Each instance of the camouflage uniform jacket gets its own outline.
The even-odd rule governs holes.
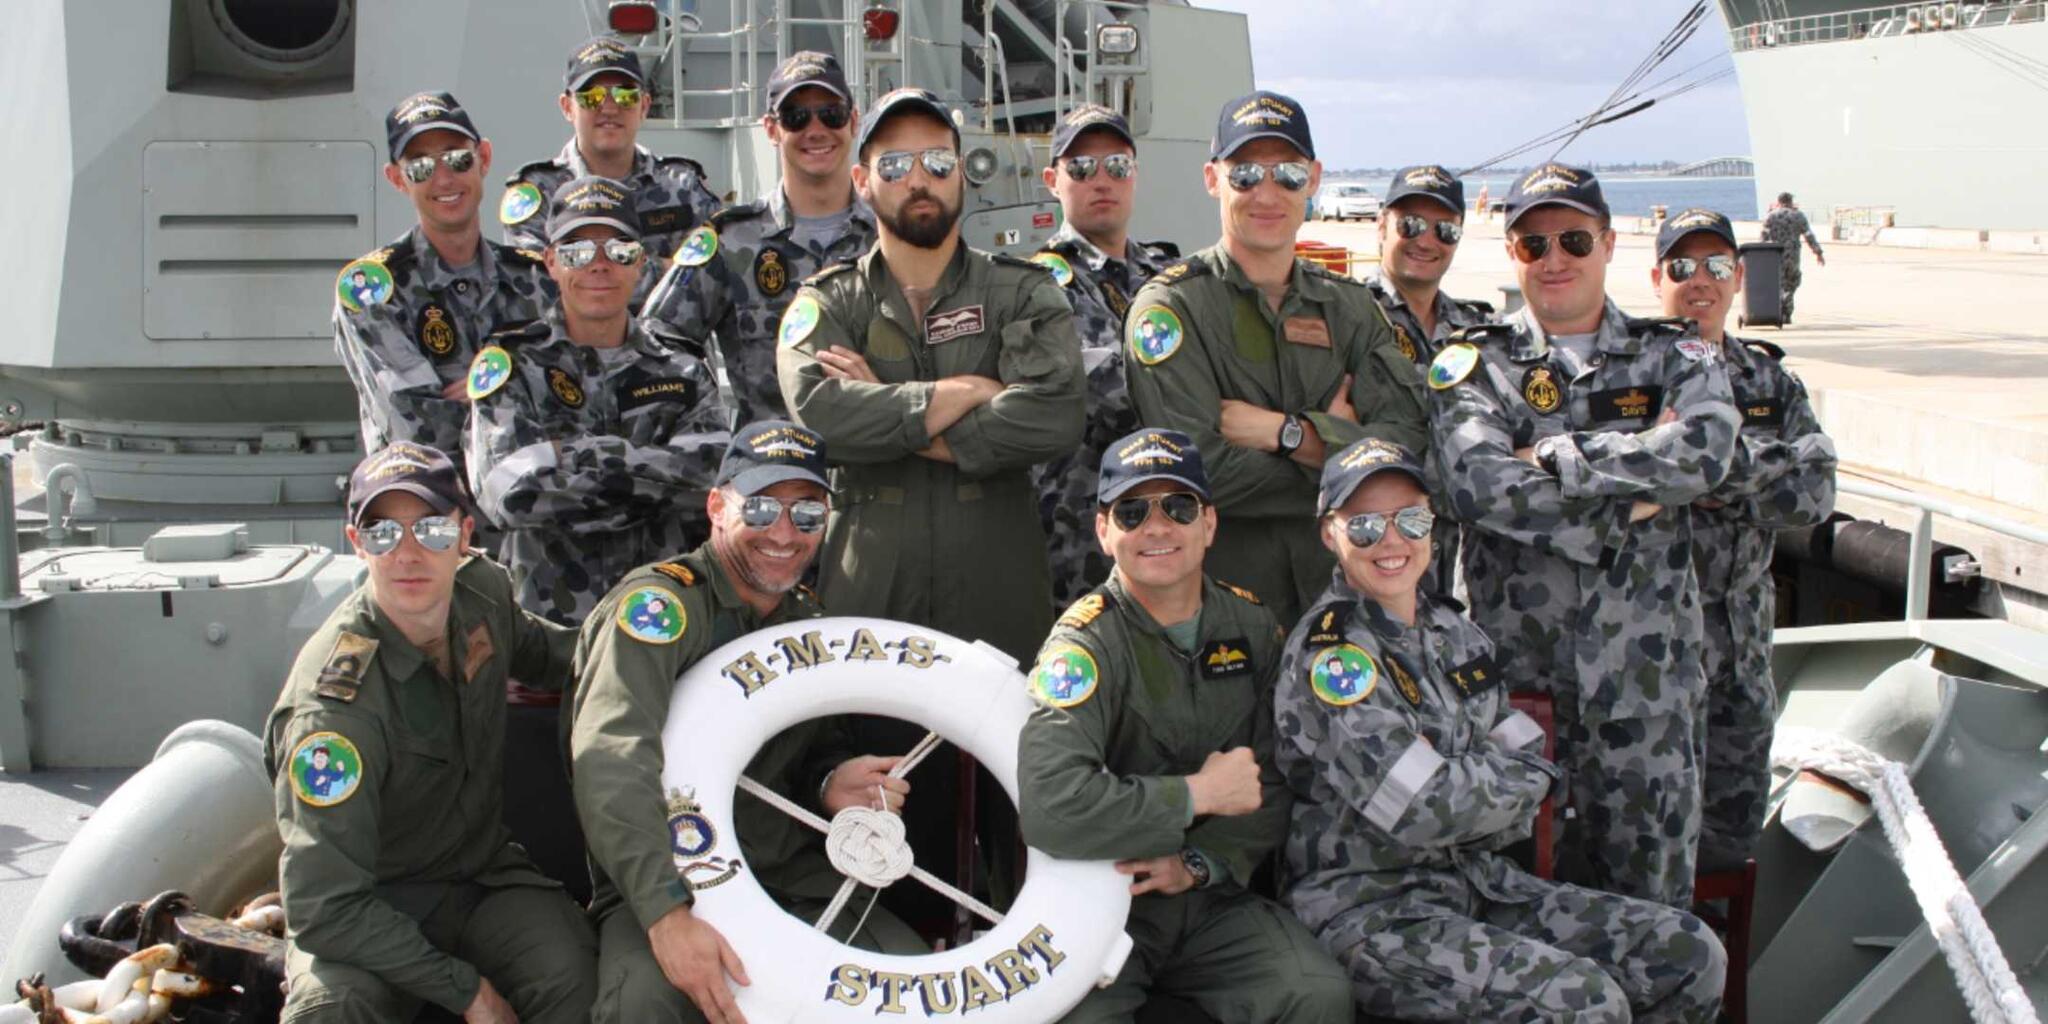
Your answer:
[[[829,268],[805,283],[780,326],[777,359],[782,392],[797,421],[824,436],[833,464],[835,501],[820,562],[820,591],[834,611],[896,618],[991,643],[1020,660],[1031,656],[1053,616],[1045,548],[1028,475],[1031,466],[1072,451],[1082,429],[1083,381],[1071,310],[1045,267],[970,249],[963,243],[929,296],[929,308],[920,322],[890,272],[878,246],[858,261]],[[933,381],[965,373],[997,379],[1007,388],[942,432],[955,462],[926,459],[916,453],[932,445],[923,420]],[[834,345],[860,353],[881,383],[829,379],[815,354]]]
[[[278,864],[292,942],[307,954],[369,971],[397,988],[459,1014],[479,987],[477,970],[430,944],[418,924],[457,886],[557,886],[534,867],[502,821],[506,679],[513,675],[532,687],[561,690],[568,680],[574,633],[519,610],[505,569],[474,554],[456,571],[446,636],[448,661],[458,674],[451,680],[383,614],[364,585],[345,598],[301,650],[265,726],[265,764],[274,782],[276,813],[285,848]],[[310,755],[319,747],[329,752],[327,769],[316,769]]]
[[[1779,244],[1783,248],[1785,264],[1796,267],[1801,258],[1800,240],[1804,240],[1817,255],[1822,251],[1805,212],[1793,207],[1775,207],[1767,213],[1761,227],[1761,241]]]
[[[464,267],[449,267],[417,225],[390,245],[362,258],[381,263],[393,278],[388,299],[354,312],[337,300],[333,317],[336,352],[357,392],[364,453],[377,451],[396,440],[431,445],[461,462],[461,443],[469,409],[463,400],[442,398],[444,386],[462,380],[483,341],[498,330],[538,318],[554,300],[555,288],[536,256],[481,239],[476,260]]]
[[[1124,370],[1123,330],[1131,299],[1145,280],[1163,268],[1167,261],[1151,249],[1129,240],[1122,259],[1112,259],[1064,223],[1034,260],[1050,268],[1074,309],[1087,385],[1086,421],[1080,446],[1072,455],[1055,458],[1034,471],[1042,523],[1048,534],[1056,606],[1065,607],[1109,575],[1111,562],[1101,551],[1094,534],[1093,521],[1099,464],[1107,445],[1139,428],[1130,400]]]
[[[1018,743],[1019,820],[1027,843],[1054,856],[1087,860],[1161,857],[1191,846],[1212,865],[1211,886],[1243,887],[1278,840],[1287,815],[1287,791],[1273,761],[1272,685],[1283,634],[1272,615],[1242,591],[1204,579],[1196,651],[1183,654],[1114,574],[1063,614],[1041,650],[1033,688],[1041,707],[1027,720]],[[1185,777],[1200,771],[1209,755],[1243,746],[1252,748],[1262,768],[1262,806],[1251,814],[1195,818]],[[1095,670],[1061,696],[1060,681],[1045,676],[1045,664],[1078,651]]]
[[[1451,605],[1420,593],[1414,626],[1405,625],[1349,585],[1340,573],[1288,640],[1276,682],[1277,758],[1295,802],[1287,840],[1291,905],[1313,932],[1340,916],[1362,906],[1369,918],[1362,931],[1378,931],[1415,917],[1470,914],[1474,896],[1515,904],[1540,898],[1546,887],[1496,851],[1527,837],[1540,806],[1561,774],[1544,756],[1542,727],[1509,705],[1506,681],[1494,664],[1489,639]],[[1346,666],[1342,681],[1322,668],[1333,657]]]
[[[800,245],[791,237],[796,221],[785,192],[778,188],[771,199],[726,208],[709,218],[710,238],[679,248],[642,309],[642,315],[659,321],[701,357],[706,357],[714,334],[724,373],[723,381],[735,412],[735,426],[788,415],[775,373],[775,330],[799,283],[829,264],[859,257],[875,244],[876,229],[872,210],[849,192],[850,213],[845,232],[829,242]]]
[[[495,337],[472,366],[469,382],[472,408],[467,440],[469,482],[483,512],[505,532],[504,555],[518,582],[520,605],[564,624],[578,625],[602,594],[634,567],[681,552],[703,538],[703,504],[729,440],[726,411],[707,367],[693,357],[658,341],[635,323],[620,350],[606,350],[575,344],[558,309],[547,318]]]
[[[1715,362],[1713,350],[1679,321],[1629,319],[1609,302],[1588,363],[1551,343],[1526,307],[1505,324],[1471,329],[1439,355],[1430,369],[1439,404],[1434,451],[1440,481],[1465,529],[1465,578],[1475,620],[1497,644],[1506,676],[1552,693],[1576,693],[1585,719],[1637,718],[1697,707],[1703,692],[1696,647],[1668,642],[1673,635],[1698,641],[1697,585],[1690,560],[1690,503],[1723,481],[1733,461],[1738,421],[1726,375]],[[1516,457],[1515,450],[1556,436],[1556,475]],[[1666,510],[1642,523],[1629,521],[1636,500],[1661,504]],[[1675,410],[1678,421],[1651,429],[1664,409]],[[1463,376],[1452,369],[1464,356],[1477,361]]]
[[[622,181],[633,193],[647,253],[632,300],[632,309],[639,310],[671,255],[692,230],[709,220],[723,205],[705,184],[707,176],[701,164],[681,156],[655,156],[644,147],[637,146],[632,168]],[[545,225],[547,202],[557,188],[573,179],[595,173],[586,166],[572,137],[555,158],[528,163],[506,179],[507,189],[500,206],[500,221],[504,224],[506,242],[513,247],[538,251],[546,248]],[[522,194],[522,184],[537,189],[537,195]]]
[[[1733,470],[1708,497],[1726,503],[1720,509],[1693,508],[1694,551],[1704,604],[1715,604],[1765,584],[1777,531],[1813,525],[1825,521],[1834,509],[1837,457],[1832,439],[1823,431],[1800,380],[1780,363],[1784,351],[1773,344],[1727,336],[1720,351],[1743,422]]]
[[[739,849],[711,847],[693,862],[674,848],[672,796],[662,792],[663,735],[677,678],[713,649],[758,629],[823,614],[809,588],[797,587],[765,618],[741,600],[708,543],[674,561],[639,567],[613,588],[583,625],[575,656],[575,691],[563,719],[571,765],[571,782],[590,853],[593,881],[592,912],[601,917],[616,905],[630,909],[644,929],[678,905],[694,903],[693,880],[705,884],[739,861],[773,893],[828,899],[841,883],[816,833],[748,793],[739,794],[734,810]],[[820,781],[852,752],[842,719],[818,718],[794,725],[763,744],[743,773],[822,815],[818,797]],[[667,643],[644,641],[621,627],[622,603],[649,587],[681,610],[678,638]]]
[[[1449,338],[1458,330],[1493,322],[1497,319],[1493,306],[1483,301],[1454,299],[1439,290],[1434,303],[1435,331],[1423,332],[1418,318],[1398,289],[1377,269],[1365,282],[1395,330],[1397,347],[1420,367],[1426,367]]]
[[[1423,452],[1428,440],[1422,384],[1413,363],[1400,352],[1391,326],[1365,286],[1299,258],[1280,310],[1276,314],[1220,243],[1171,265],[1139,289],[1128,326],[1129,386],[1140,423],[1189,433],[1201,451],[1217,508],[1225,516],[1312,518],[1320,472],[1277,453],[1229,446],[1220,434],[1221,400],[1234,398],[1268,410],[1304,416],[1332,453],[1365,436],[1376,436]],[[1346,373],[1353,375],[1351,399],[1361,422],[1331,417],[1326,411]]]

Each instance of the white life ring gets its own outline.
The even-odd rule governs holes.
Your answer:
[[[1922,26],[1922,14],[1920,8],[1908,8],[1905,17],[1906,32],[1915,32],[1920,30]]]
[[[1941,16],[1943,28],[1954,28],[1958,23],[1958,3],[1950,2],[1942,5]]]
[[[765,742],[790,725],[812,718],[850,713],[881,714],[916,722],[959,745],[991,772],[1015,803],[1018,736],[1033,707],[1025,679],[1001,652],[932,630],[890,620],[838,617],[788,623],[739,638],[710,653],[680,676],[663,733],[663,789],[695,806],[671,807],[677,866],[696,887],[695,911],[718,928],[743,960],[752,984],[732,989],[742,1011],[752,1021],[873,1021],[879,1012],[892,1019],[981,1021],[1038,1022],[1058,1019],[1096,987],[1116,977],[1133,945],[1123,931],[1130,904],[1127,880],[1106,861],[1068,861],[1029,850],[1024,887],[1007,914],[980,938],[955,950],[909,957],[873,953],[840,943],[779,908],[741,861],[732,812],[741,771]]]

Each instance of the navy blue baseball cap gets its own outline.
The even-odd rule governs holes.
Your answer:
[[[1099,130],[1117,136],[1135,149],[1136,142],[1127,120],[1123,116],[1108,108],[1097,104],[1084,104],[1073,108],[1056,126],[1051,139],[1051,157],[1055,161],[1062,157],[1077,139],[1086,132]]]
[[[741,496],[752,496],[773,485],[791,480],[805,480],[829,488],[824,442],[821,435],[789,421],[770,419],[749,424],[735,433],[721,464],[715,486],[731,485]]]
[[[1697,233],[1707,233],[1723,240],[1733,249],[1740,250],[1730,220],[1719,212],[1702,208],[1690,208],[1666,220],[1660,227],[1656,241],[1656,259],[1661,262],[1684,237]]]
[[[1212,141],[1211,160],[1225,159],[1248,142],[1261,138],[1275,138],[1288,142],[1307,159],[1314,160],[1315,154],[1308,120],[1302,104],[1290,97],[1264,89],[1231,101],[1223,106]]]
[[[406,146],[413,138],[432,130],[449,130],[476,142],[481,136],[464,108],[448,92],[420,92],[412,95],[399,102],[387,115],[386,122],[389,159],[396,163]]]
[[[1134,487],[1153,480],[1171,480],[1187,486],[1207,501],[1210,493],[1200,452],[1191,438],[1184,433],[1170,429],[1142,428],[1114,442],[1105,450],[1100,466],[1097,499],[1100,504],[1109,504]]]
[[[359,527],[370,505],[381,495],[394,491],[411,494],[425,502],[439,515],[459,510],[473,514],[458,473],[451,459],[437,448],[408,441],[396,441],[374,453],[359,463],[351,474],[347,502],[348,522]]]
[[[570,232],[587,225],[599,224],[616,228],[625,238],[638,239],[641,235],[640,221],[630,191],[620,182],[605,177],[587,176],[570,180],[557,188],[550,200],[546,226],[549,243],[559,241]]]
[[[766,86],[767,105],[771,113],[777,111],[788,96],[799,89],[809,86],[822,88],[847,101],[851,100],[851,91],[839,61],[832,54],[808,50],[794,53],[775,69]]]
[[[617,72],[625,75],[638,84],[644,85],[646,80],[639,57],[620,40],[614,37],[601,35],[586,40],[573,51],[568,59],[564,80],[564,92],[573,92],[597,75],[608,72]]]
[[[1545,205],[1561,205],[1602,219],[1609,216],[1609,209],[1597,179],[1591,170],[1553,162],[1537,167],[1516,180],[1507,197],[1505,227],[1510,227],[1529,210]]]
[[[935,94],[928,90],[916,88],[899,88],[888,93],[878,99],[862,118],[855,141],[857,158],[864,159],[867,144],[889,117],[911,112],[922,112],[944,123],[951,134],[956,148],[960,141],[959,131],[953,119],[952,110]]]
[[[1403,446],[1374,437],[1367,437],[1351,444],[1326,460],[1321,475],[1316,515],[1321,516],[1340,506],[1366,481],[1379,473],[1391,471],[1406,473],[1426,490],[1427,484],[1424,469],[1413,453]]]
[[[1440,203],[1459,216],[1463,216],[1466,211],[1463,182],[1440,165],[1420,165],[1401,168],[1395,173],[1384,197],[1384,206],[1390,207],[1403,198],[1419,195],[1428,197]]]

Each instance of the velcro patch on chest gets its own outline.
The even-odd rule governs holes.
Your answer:
[[[1282,324],[1283,339],[1292,344],[1328,349],[1332,347],[1331,331],[1326,320],[1317,316],[1298,315],[1287,317]]]
[[[1223,679],[1250,675],[1254,667],[1246,640],[1240,637],[1215,641],[1202,648],[1198,655],[1201,677],[1205,679]]]
[[[453,319],[446,308],[437,301],[430,301],[422,307],[416,320],[416,339],[423,352],[432,358],[441,358],[454,354],[459,342],[459,335]]]
[[[925,329],[927,344],[937,345],[962,337],[980,333],[984,330],[984,306],[978,304],[947,311],[929,313],[925,319]]]
[[[640,211],[639,218],[643,232],[655,233],[677,230],[689,222],[690,212],[687,208],[680,206],[671,206],[648,210]]]
[[[1399,656],[1389,655],[1387,659],[1389,671],[1401,696],[1413,706],[1420,706],[1423,699],[1422,691],[1415,677]]]
[[[570,409],[581,409],[585,403],[586,397],[582,387],[570,374],[558,367],[551,367],[545,372],[550,391],[557,400]]]
[[[1737,395],[1738,408],[1741,410],[1744,427],[1783,427],[1785,420],[1785,408],[1782,400],[1774,397],[1750,397]]]
[[[1647,421],[1657,416],[1662,410],[1663,387],[1655,385],[1646,385],[1599,390],[1588,395],[1589,416],[1595,422],[1631,419]]]
[[[1522,383],[1522,395],[1529,406],[1538,413],[1547,414],[1555,412],[1562,406],[1563,390],[1554,371],[1547,365],[1532,366],[1525,374]]]
[[[697,384],[687,377],[672,377],[652,378],[640,377],[619,381],[616,390],[618,407],[621,413],[658,403],[674,402],[694,405],[697,398]]]
[[[1450,681],[1468,698],[1481,694],[1497,686],[1500,680],[1500,673],[1491,655],[1482,654],[1449,670]]]
[[[787,289],[790,279],[788,262],[780,251],[770,246],[764,246],[756,255],[753,270],[754,282],[759,293],[766,298],[780,296]]]

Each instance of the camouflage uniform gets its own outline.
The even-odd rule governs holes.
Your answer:
[[[862,255],[875,243],[876,231],[873,215],[864,203],[852,196],[846,230],[835,239],[799,244],[793,237],[796,220],[786,195],[779,187],[772,198],[727,208],[709,218],[714,234],[709,247],[695,244],[675,256],[641,311],[687,342],[700,357],[710,352],[709,340],[715,333],[724,382],[737,425],[788,417],[775,369],[775,330],[799,283],[825,266]]]
[[[1435,456],[1440,481],[1465,529],[1464,575],[1475,619],[1498,646],[1507,678],[1550,694],[1555,703],[1559,757],[1577,820],[1560,829],[1560,865],[1571,869],[1582,852],[1586,879],[1598,888],[1684,907],[1690,896],[1699,823],[1699,716],[1704,698],[1699,591],[1691,559],[1690,503],[1722,481],[1733,459],[1737,421],[1727,378],[1714,363],[1713,350],[1679,321],[1630,319],[1608,303],[1589,360],[1551,342],[1526,307],[1506,324],[1469,330],[1438,356],[1429,374],[1438,395]],[[1555,473],[1518,459],[1516,448],[1553,452]],[[1666,506],[1655,518],[1631,524],[1631,506],[1637,499]],[[1679,421],[1650,430],[1664,408],[1676,411]],[[1465,358],[1477,364],[1467,375],[1456,371]]]
[[[707,176],[703,167],[694,160],[678,156],[656,157],[644,147],[637,147],[631,171],[618,180],[633,192],[642,240],[648,253],[629,307],[638,311],[673,253],[692,230],[708,221],[723,205],[705,184]],[[595,174],[584,163],[573,136],[555,158],[528,163],[506,179],[507,190],[500,205],[500,220],[504,225],[507,245],[537,251],[546,249],[545,213],[555,190],[569,181]],[[538,204],[515,201],[523,184],[538,189]]]
[[[1428,445],[1423,393],[1414,364],[1398,350],[1395,334],[1364,285],[1297,258],[1287,294],[1276,314],[1220,243],[1168,267],[1139,290],[1129,323],[1130,389],[1141,423],[1184,431],[1196,440],[1209,473],[1221,524],[1205,564],[1213,576],[1250,588],[1284,621],[1296,616],[1327,578],[1334,561],[1312,527],[1319,471],[1276,453],[1230,446],[1219,433],[1221,399],[1234,399],[1302,417],[1331,453],[1369,434],[1421,451]],[[1360,423],[1334,418],[1326,412],[1345,374],[1354,375],[1351,395]],[[1162,350],[1162,324],[1174,324],[1173,342]]]
[[[469,380],[472,408],[467,440],[469,481],[483,512],[505,532],[504,556],[517,581],[520,605],[563,624],[578,625],[600,596],[634,567],[686,550],[706,535],[703,504],[729,437],[725,408],[705,364],[632,325],[620,349],[605,350],[573,343],[558,309],[547,318],[494,337],[472,366]]]
[[[1413,1020],[1711,1022],[1715,1016],[1727,964],[1720,942],[1697,918],[1667,906],[1536,878],[1499,851],[1529,836],[1534,816],[1562,773],[1542,756],[1543,732],[1533,720],[1509,706],[1505,685],[1485,634],[1451,607],[1421,592],[1414,627],[1402,624],[1338,576],[1288,641],[1276,686],[1277,758],[1295,800],[1287,848],[1294,911],[1350,969],[1358,1002],[1367,1012]],[[1343,667],[1336,674],[1322,668],[1333,658]]]
[[[1719,509],[1692,508],[1694,559],[1700,582],[1703,615],[1707,731],[1700,861],[1703,870],[1730,868],[1751,857],[1763,825],[1770,783],[1769,750],[1777,710],[1770,649],[1776,594],[1770,573],[1775,531],[1825,522],[1834,506],[1836,454],[1832,440],[1823,432],[1799,379],[1779,363],[1784,351],[1769,343],[1726,337],[1721,353],[1743,423],[1734,469],[1708,497],[1726,503]]]
[[[464,267],[449,267],[417,226],[391,244],[361,259],[380,264],[393,278],[389,297],[355,311],[338,299],[333,316],[336,352],[357,391],[364,453],[376,452],[393,441],[413,441],[452,454],[460,466],[461,444],[469,410],[463,400],[442,398],[443,387],[462,379],[485,338],[509,325],[530,322],[552,304],[556,290],[536,256],[481,239],[476,260]],[[343,269],[345,279],[356,264]]]
[[[1211,867],[1210,884],[1175,895],[1148,893],[1133,900],[1125,929],[1137,944],[1114,984],[1090,993],[1064,1020],[1067,1024],[1130,1019],[1152,989],[1190,1000],[1220,1019],[1236,1022],[1351,1021],[1352,1011],[1345,976],[1286,910],[1246,890],[1253,873],[1277,843],[1288,812],[1287,788],[1273,765],[1272,683],[1283,635],[1270,613],[1241,593],[1205,580],[1194,652],[1183,652],[1114,576],[1063,614],[1039,655],[1040,663],[1085,652],[1097,671],[1065,691],[1042,667],[1033,677],[1039,704],[1018,739],[1018,802],[1025,841],[1052,856],[1077,859],[1150,859],[1195,849]],[[1209,754],[1251,746],[1262,767],[1262,804],[1251,814],[1195,819],[1185,776],[1199,772]]]
[[[1080,445],[1073,454],[1052,460],[1033,470],[1042,525],[1048,534],[1055,607],[1066,607],[1108,577],[1112,562],[1101,551],[1093,531],[1097,470],[1106,445],[1139,427],[1126,387],[1123,350],[1123,327],[1132,297],[1144,281],[1164,267],[1166,260],[1151,249],[1129,241],[1122,259],[1112,259],[1064,223],[1034,260],[1051,268],[1073,307],[1087,379],[1087,418]]]
[[[1766,215],[1761,228],[1761,241],[1780,244],[1784,254],[1781,263],[1781,281],[1782,313],[1788,323],[1793,312],[1794,295],[1802,280],[1800,243],[1803,239],[1818,257],[1822,251],[1805,213],[1794,207],[1780,207],[1772,208]]]

